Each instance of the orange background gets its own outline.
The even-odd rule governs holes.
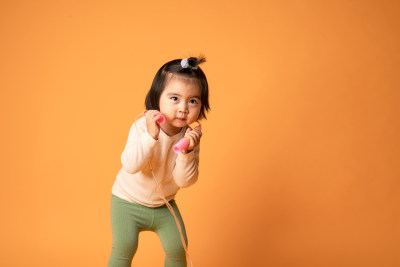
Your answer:
[[[209,81],[211,111],[203,125],[199,181],[191,187],[180,190],[176,198],[186,225],[189,241],[189,250],[194,266],[351,267],[400,266],[400,200],[399,49],[399,1],[76,1],[26,1],[2,1],[0,6],[1,160],[1,266],[106,266],[111,249],[112,239],[109,213],[112,184],[121,166],[120,158],[133,120],[144,108],[144,99],[157,70],[168,60],[205,54],[208,61],[201,66]],[[152,232],[142,232],[133,266],[163,266],[164,254],[159,238]]]

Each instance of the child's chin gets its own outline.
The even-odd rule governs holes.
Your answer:
[[[175,119],[174,126],[179,127],[183,127],[187,125],[187,120],[181,120],[177,119],[176,121]]]

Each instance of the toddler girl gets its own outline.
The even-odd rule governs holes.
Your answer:
[[[112,187],[111,206],[112,246],[108,267],[126,267],[130,266],[138,246],[138,236],[141,231],[153,231],[159,236],[165,255],[164,266],[186,266],[186,247],[188,242],[183,221],[174,197],[179,189],[193,185],[197,181],[199,174],[199,144],[202,134],[199,130],[190,128],[190,124],[206,118],[205,113],[210,110],[208,99],[208,84],[205,75],[198,65],[206,61],[205,57],[191,57],[187,59],[177,59],[166,63],[158,70],[145,100],[146,111],[145,116],[137,120],[132,124],[124,151],[121,156],[122,166]],[[172,147],[182,138],[186,138],[189,142],[188,146],[176,154]],[[161,124],[160,119],[165,120]]]

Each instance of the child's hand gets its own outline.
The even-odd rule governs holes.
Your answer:
[[[146,120],[146,124],[148,133],[156,140],[158,140],[158,138],[160,131],[160,127],[157,121],[161,117],[160,114],[161,114],[160,111],[156,110],[148,110],[145,114]]]
[[[184,154],[190,153],[195,147],[199,144],[201,136],[202,136],[202,132],[196,129],[194,129],[188,128],[186,132],[185,137],[188,137],[190,140],[188,147],[187,147],[181,151]]]

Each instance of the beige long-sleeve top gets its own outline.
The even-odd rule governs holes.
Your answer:
[[[199,165],[199,145],[194,148],[191,152],[186,154],[173,152],[173,147],[178,141],[184,137],[186,131],[189,126],[183,127],[179,133],[170,137],[160,128],[160,133],[157,141],[150,135],[147,130],[145,117],[142,117],[132,124],[126,145],[121,157],[122,166],[116,177],[115,181],[112,188],[112,194],[127,201],[141,204],[150,207],[157,207],[166,204],[160,195],[160,191],[154,178],[151,172],[150,165],[157,180],[161,187],[167,201],[173,199],[180,188],[188,187],[197,181],[199,173],[198,169]]]

